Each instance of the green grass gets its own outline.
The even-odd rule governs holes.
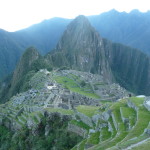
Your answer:
[[[125,138],[119,145],[121,147],[129,146],[131,143],[132,142],[134,141],[135,143],[134,139],[133,141],[129,139],[131,139],[137,137],[138,137],[143,134],[145,127],[146,129],[149,124],[150,118],[150,113],[143,105],[143,103],[144,99],[142,98],[131,98],[130,100],[139,108],[138,111],[138,119],[134,127]]]
[[[124,123],[122,121],[120,111],[120,107],[122,107],[126,105],[126,101],[124,100],[122,100],[118,102],[113,104],[110,108],[112,109],[115,119],[118,125],[118,130],[116,136],[113,136],[115,137],[111,139],[107,141],[107,140],[99,144],[92,149],[94,150],[103,150],[108,148],[114,146],[123,139],[124,139],[128,132],[126,130]],[[111,137],[111,132],[110,135],[106,138]],[[107,130],[106,131],[107,133]]]
[[[87,140],[85,140],[87,139],[83,140],[80,144],[78,148],[78,150],[84,150],[84,147]]]
[[[97,133],[92,133],[90,136],[90,137],[87,141],[88,144],[94,144],[95,145],[99,143],[99,140],[100,132],[95,132]]]
[[[144,101],[144,98],[135,97],[131,97],[129,100],[132,102],[138,107],[142,106]]]
[[[80,127],[84,129],[89,130],[91,128],[89,126],[81,121],[73,120],[71,120],[70,123]]]
[[[36,112],[29,113],[28,117],[29,115],[36,124],[40,122],[39,121],[37,117],[36,116],[38,116],[40,118],[44,117],[43,116],[41,112],[40,111],[36,111]]]
[[[16,118],[16,122],[23,127],[24,125],[25,124],[21,122],[17,119]]]
[[[21,120],[25,123],[27,121],[24,117],[20,116],[17,118]]]
[[[81,81],[79,77],[71,73],[67,75],[69,75],[69,77],[70,77],[77,82],[80,83]]]
[[[150,140],[147,141],[143,143],[144,144],[139,145],[136,147],[132,148],[132,150],[149,150],[150,148]]]
[[[40,111],[38,114],[39,118],[42,118],[43,116],[43,115]]]
[[[35,112],[28,115],[32,118],[32,119],[34,122],[34,123],[38,124],[39,122],[35,115]]]
[[[146,139],[147,137],[148,139],[148,135],[144,134],[144,135],[139,136],[136,138],[135,139],[126,141],[120,144],[119,142],[117,146],[118,147],[122,149],[127,147],[133,144],[135,144],[141,141]]]
[[[126,130],[125,132],[125,127],[123,131],[123,123],[121,124],[120,122],[119,126],[119,130],[117,135],[112,139],[103,143],[101,143],[94,148],[93,150],[103,150],[111,147],[114,146],[119,142],[126,136],[128,132]],[[107,139],[109,137],[108,135]]]
[[[148,112],[146,108],[143,105],[143,103],[144,99],[142,98],[132,97],[134,98],[130,98],[130,101],[135,104],[138,108],[138,121],[136,122],[135,123],[136,113],[132,108],[127,108],[126,105],[126,100],[122,100],[118,102],[113,104],[110,108],[111,109],[115,119],[118,124],[118,129],[117,134],[113,134],[116,135],[111,137],[113,138],[106,140],[108,139],[106,139],[99,144],[95,146],[92,148],[90,149],[97,150],[103,150],[108,148],[112,149],[111,148],[115,150],[116,149],[122,149],[127,147],[138,142],[147,138],[147,135],[142,135],[144,131],[144,129],[148,127],[150,119],[150,112]],[[120,113],[120,106],[123,112],[123,116],[126,118],[129,118],[132,125],[132,126],[135,124],[134,128],[129,131],[127,131],[125,126],[123,122],[122,121]],[[112,120],[109,119],[109,120],[112,125]],[[144,145],[141,148],[141,149],[145,148]],[[132,140],[129,139],[134,139]],[[136,137],[138,138],[135,138]]]
[[[133,108],[125,107],[121,107],[122,114],[124,118],[128,118],[129,120],[129,122],[132,128],[135,124],[136,122],[136,112]]]
[[[9,116],[10,118],[15,119],[15,115],[13,114],[9,114]]]
[[[88,85],[84,87],[81,87],[80,84],[81,83],[79,83],[74,80],[69,78],[70,77],[60,76],[55,76],[54,78],[56,81],[57,82],[61,84],[66,88],[67,88],[73,92],[75,92],[88,97],[93,98],[99,99],[101,97],[96,94],[94,93],[93,92],[90,86]]]
[[[104,141],[110,138],[111,136],[111,132],[108,131],[108,127],[104,127],[103,129],[102,127],[101,134],[101,141]]]
[[[84,114],[89,117],[91,117],[96,114],[97,114],[100,107],[95,106],[91,106],[79,105],[80,106],[76,107],[77,111]]]
[[[44,72],[38,72],[31,78],[30,82],[32,86],[32,88],[38,89],[42,89],[45,85],[46,80],[47,82],[47,78]]]
[[[36,116],[33,116],[33,119],[35,123],[39,123],[38,118],[37,120]]]
[[[111,116],[108,121],[109,121],[111,125],[113,130],[111,134],[111,138],[114,138],[115,137],[117,132],[114,125],[112,118]]]
[[[146,129],[148,125],[150,120],[150,112],[148,112],[146,108],[144,106],[140,106],[138,112],[138,118],[137,122],[135,126],[130,132],[126,138],[126,140],[128,140],[132,138],[140,136],[144,131],[145,127]],[[140,104],[139,103],[138,101],[138,104],[139,105],[142,105]]]
[[[49,112],[58,112],[62,114],[71,115],[73,115],[74,114],[73,110],[68,110],[70,109],[66,110],[68,109],[56,108],[45,108],[45,110],[47,110]]]

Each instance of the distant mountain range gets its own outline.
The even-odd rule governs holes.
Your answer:
[[[111,82],[117,81],[121,85],[127,89],[135,93],[149,95],[150,81],[149,79],[150,75],[150,57],[136,49],[117,43],[113,43],[106,39],[103,39],[96,30],[92,27],[87,18],[83,16],[79,16],[69,24],[63,35],[57,45],[55,49],[46,56],[49,61],[49,65],[58,67],[63,66],[67,66],[72,69],[84,71],[102,75]]]
[[[8,32],[0,29],[0,69],[1,67],[0,74],[0,78],[4,78],[5,76],[13,71],[20,57],[25,49],[31,46],[36,47],[42,55],[47,53],[54,48],[71,20],[67,19],[59,18],[54,18],[52,19],[43,21],[43,22],[32,26],[26,29],[15,32]],[[99,15],[93,16],[89,16],[88,18],[92,25],[99,32],[102,37],[106,38],[114,42],[121,43],[125,44],[132,47],[137,48],[146,53],[150,55],[150,26],[149,28],[150,20],[150,12],[144,13],[139,12],[138,10],[134,10],[130,13],[122,12],[117,12],[115,9],[110,11]]]
[[[77,150],[96,150],[138,149],[147,150],[149,146],[150,134],[150,102],[150,98],[144,95],[150,95],[150,57],[139,50],[117,43],[113,43],[109,40],[102,38],[85,16],[79,16],[71,21],[65,30],[57,43],[55,48],[45,55],[41,56],[36,48],[32,47],[27,48],[21,57],[10,79],[5,80],[0,91],[0,105],[0,149],[3,150]],[[6,33],[3,39],[9,47],[14,38],[8,38]],[[24,45],[19,46],[18,42],[13,42],[13,48],[20,48],[21,52]],[[44,53],[43,48],[39,51]],[[133,94],[141,94],[136,96]],[[39,44],[37,40],[37,46]]]
[[[116,43],[113,43],[106,39],[103,39],[95,29],[91,25],[87,18],[84,16],[79,16],[71,22],[67,27],[56,46],[57,47],[44,56],[41,56],[37,50],[32,47],[27,49],[21,58],[14,72],[11,80],[9,84],[5,87],[0,96],[3,101],[10,98],[18,93],[23,92],[29,89],[30,78],[38,71],[41,69],[52,69],[57,70],[63,68],[65,68],[98,74],[104,77],[107,82],[110,83],[116,82],[130,91],[137,94],[141,94],[150,95],[150,59],[147,55],[136,49]]]
[[[150,11],[143,13],[137,10],[134,10],[129,13],[123,12],[119,12],[115,10],[112,10],[110,11],[99,15],[93,16],[88,17],[91,23],[96,29],[100,34],[101,36],[110,40],[114,42],[120,43],[139,49],[144,52],[150,55],[150,25],[149,27],[150,21]]]

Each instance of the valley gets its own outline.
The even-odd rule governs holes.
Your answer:
[[[150,139],[150,90],[150,59],[148,55],[136,49],[118,43],[114,43],[101,37],[96,29],[93,27],[85,16],[81,15],[70,22],[64,31],[61,28],[62,33],[61,37],[53,50],[49,51],[45,56],[41,55],[39,51],[43,51],[42,48],[39,50],[32,46],[24,50],[20,54],[20,59],[12,75],[1,82],[0,99],[0,150],[51,150],[104,150],[133,149],[137,150],[141,148],[146,150],[149,145]]]

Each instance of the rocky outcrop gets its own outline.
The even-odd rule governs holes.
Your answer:
[[[31,68],[34,62],[38,60],[41,56],[40,55],[36,49],[32,47],[31,47],[27,49],[20,59],[20,60],[14,72],[11,80],[8,87],[7,85],[3,92],[8,94],[3,95],[2,93],[2,98],[0,94],[0,99],[3,98],[1,99],[7,100],[16,94],[21,92],[21,88],[22,90],[24,85],[28,83],[24,83],[25,81],[26,76],[29,72],[29,71],[33,70],[31,71],[35,70]]]
[[[150,93],[149,89],[150,87],[149,81],[150,73],[150,58],[145,54],[136,49],[132,48],[116,43],[112,43],[106,39],[102,39],[99,35],[84,16],[79,16],[69,24],[63,35],[57,45],[56,49],[50,53],[46,56],[47,60],[53,65],[57,67],[63,66],[67,66],[70,68],[103,75],[109,82],[115,81],[120,83],[120,85],[126,88],[135,93],[149,95]]]
[[[148,111],[150,111],[150,97],[146,97],[144,103],[143,104]]]
[[[84,129],[79,127],[79,126],[74,125],[69,123],[68,126],[68,131],[76,133],[76,134],[85,138],[87,134],[87,130]]]
[[[91,127],[93,127],[93,123],[91,118],[87,116],[82,113],[76,111],[76,115],[80,118],[81,121]]]
[[[139,94],[150,95],[150,90],[149,92],[150,84],[150,57],[136,49],[122,45],[122,44],[115,43],[111,43],[111,42],[107,40],[103,40],[104,42],[107,58],[109,62],[111,69],[116,80],[120,85],[133,92],[137,94],[138,93]]]
[[[138,111],[138,107],[132,102],[131,103],[130,98],[127,102],[128,107],[132,108],[137,112]]]
[[[103,75],[107,80],[108,78],[110,82],[112,78],[112,76],[111,71],[107,60],[105,55],[105,51],[103,41],[102,39],[92,26],[90,24],[87,18],[83,16],[79,16],[69,24],[66,30],[57,45],[55,50],[47,56],[47,59],[51,62],[52,62],[54,66],[67,66],[73,69],[78,70],[89,72],[96,73]]]

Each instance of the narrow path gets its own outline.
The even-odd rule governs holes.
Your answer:
[[[130,146],[122,150],[129,150],[133,148],[134,147],[136,147],[140,145],[149,140],[150,140],[150,138],[148,138],[144,140]]]

